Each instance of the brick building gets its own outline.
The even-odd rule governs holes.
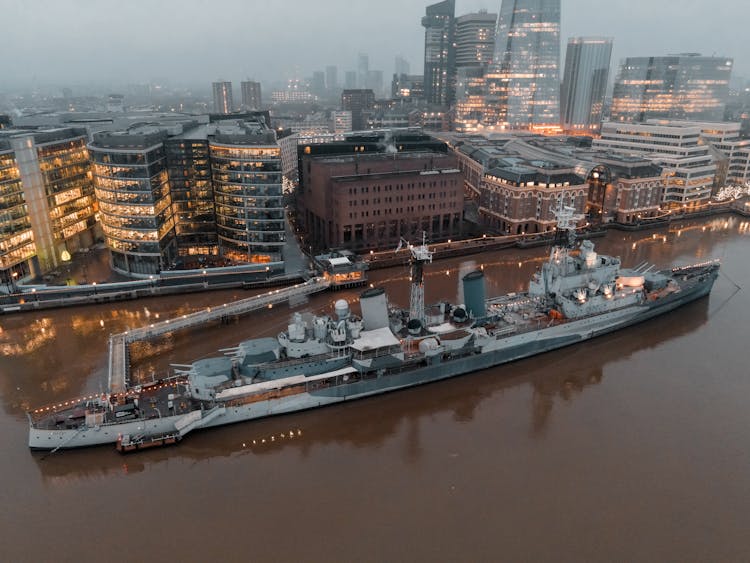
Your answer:
[[[314,249],[345,248],[357,251],[396,248],[401,237],[409,240],[418,240],[423,230],[431,241],[445,240],[459,236],[462,230],[463,190],[463,178],[454,156],[432,151],[406,152],[324,156],[305,155],[302,159],[302,174],[306,194],[299,211],[309,237],[309,243]]]
[[[661,205],[665,184],[661,168],[644,158],[636,156],[624,156],[599,154],[597,161],[600,165],[592,173],[593,178],[590,182],[589,209],[592,216],[598,213],[601,217],[602,222],[635,223],[645,219],[657,217],[662,214]]]
[[[566,168],[537,167],[513,165],[494,168],[485,175],[480,197],[480,214],[484,223],[505,234],[520,234],[541,233],[555,229],[556,224],[555,212],[561,204],[572,207],[579,213],[585,209],[589,188],[585,179]]]

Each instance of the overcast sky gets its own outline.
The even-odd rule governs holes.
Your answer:
[[[387,77],[393,72],[394,57],[400,53],[410,62],[412,73],[422,73],[424,33],[420,23],[427,1],[415,0],[0,0],[2,52],[0,59],[0,90],[37,85],[71,85],[89,83],[122,84],[168,78],[172,84],[207,84],[220,77],[237,81],[249,76],[264,81],[307,76],[329,64],[338,64],[341,81],[344,70],[356,68],[356,54],[360,51],[370,54],[370,69],[382,69]],[[735,57],[735,74],[750,78],[747,26],[750,21],[750,0],[562,0],[562,55],[568,38],[575,35],[601,35],[615,37],[614,68],[623,57],[689,52]],[[457,0],[457,16],[483,8],[497,13],[501,0]]]

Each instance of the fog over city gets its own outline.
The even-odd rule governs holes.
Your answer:
[[[411,65],[412,72],[421,72],[424,47],[424,30],[420,24],[427,2],[420,0],[325,0],[319,3],[306,0],[222,0],[215,2],[196,0],[146,1],[78,0],[22,2],[15,0],[1,0],[5,55],[0,61],[0,91],[41,86],[112,85],[168,79],[172,84],[205,86],[219,77],[236,81],[248,77],[268,82],[308,76],[311,71],[333,64],[343,70],[356,68],[357,52],[370,54],[370,68],[382,69],[387,78],[392,74],[394,57],[401,54]],[[750,20],[750,3],[744,0],[563,0],[561,42],[563,47],[569,36],[614,36],[613,67],[625,56],[650,56],[686,52],[721,55],[735,58],[734,78],[750,76],[750,60],[746,55],[746,22]],[[456,14],[484,9],[498,13],[501,0],[457,0]]]

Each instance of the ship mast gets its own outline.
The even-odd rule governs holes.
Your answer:
[[[557,222],[555,238],[555,242],[551,251],[549,260],[548,275],[567,274],[568,262],[567,258],[570,250],[574,249],[576,238],[576,225],[584,216],[575,213],[575,208],[571,206],[566,206],[560,203],[558,207],[554,212]],[[548,287],[551,283],[551,279],[546,279],[545,283]]]
[[[397,249],[398,252],[405,243],[411,254],[411,258],[410,263],[411,267],[410,316],[411,320],[418,319],[423,325],[425,318],[424,291],[424,265],[432,262],[433,252],[429,250],[426,244],[426,233],[423,231],[422,244],[419,246],[415,246],[409,243],[402,238]]]
[[[579,214],[575,214],[575,208],[561,204],[554,212],[557,221],[556,234],[556,245],[570,249],[574,248],[576,237],[576,227],[578,222],[583,216]]]

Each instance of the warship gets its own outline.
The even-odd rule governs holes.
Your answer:
[[[223,351],[223,355],[172,368],[174,373],[150,384],[133,386],[125,391],[69,401],[29,412],[29,448],[54,450],[112,443],[122,452],[177,443],[191,431],[324,406],[432,382],[510,362],[571,345],[659,316],[709,294],[720,270],[718,261],[658,271],[646,263],[626,270],[619,258],[597,254],[591,240],[576,241],[576,226],[580,218],[567,206],[557,212],[557,235],[547,260],[531,279],[527,291],[486,298],[483,272],[478,270],[463,276],[463,304],[442,303],[424,306],[424,269],[433,259],[424,238],[419,246],[404,242],[411,256],[411,290],[409,311],[390,305],[383,288],[369,288],[360,295],[358,316],[344,299],[337,300],[331,317],[294,312],[286,330],[274,338],[255,338]]]

